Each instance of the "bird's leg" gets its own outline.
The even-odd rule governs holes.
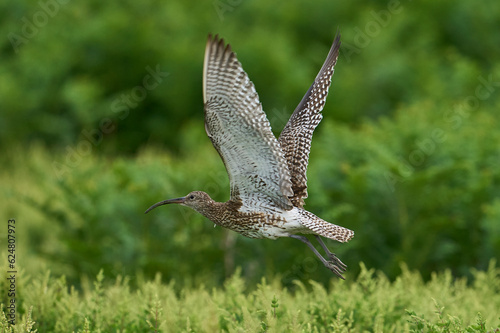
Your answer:
[[[316,235],[315,236],[319,243],[322,248],[323,248],[331,262],[337,265],[341,270],[343,273],[347,269],[347,265],[346,265],[333,253],[327,248],[320,236]]]
[[[335,262],[331,261],[327,261],[316,249],[312,244],[305,236],[295,235],[290,235],[289,237],[300,240],[308,246],[321,261],[322,263],[336,275],[342,279],[344,280],[346,279],[342,276],[342,272],[346,270],[344,269],[343,269],[336,264]]]

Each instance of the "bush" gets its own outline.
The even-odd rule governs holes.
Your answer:
[[[172,282],[165,284],[160,275],[148,281],[139,275],[136,288],[130,288],[130,278],[120,276],[113,282],[105,279],[102,270],[92,284],[86,280],[82,293],[68,286],[64,277],[54,277],[49,273],[24,280],[24,294],[18,301],[19,319],[15,327],[9,325],[5,316],[5,308],[0,305],[0,327],[6,332],[33,332],[37,330],[43,332],[93,332],[104,331],[137,332],[164,331],[187,332],[234,332],[243,330],[253,332],[348,332],[352,331],[397,332],[493,332],[499,332],[500,319],[496,310],[500,305],[500,271],[492,261],[487,271],[473,271],[474,279],[469,286],[465,279],[453,280],[450,271],[433,275],[428,283],[423,282],[420,274],[409,271],[403,264],[401,273],[394,282],[390,282],[384,274],[368,270],[362,263],[360,275],[355,282],[345,282],[332,278],[328,289],[313,280],[305,284],[295,280],[294,292],[282,287],[279,278],[264,279],[254,288],[250,288],[241,276],[239,271],[225,282],[223,287],[211,289],[201,285],[195,288],[184,288],[178,292]]]
[[[221,33],[233,46],[255,85],[276,133],[282,127],[314,77],[339,26],[343,44],[323,122],[314,136],[309,169],[309,195],[306,208],[324,219],[355,230],[356,236],[348,245],[329,244],[350,267],[348,278],[353,279],[359,274],[357,262],[381,270],[392,280],[397,278],[401,261],[421,273],[425,281],[434,273],[450,269],[454,276],[469,276],[470,268],[485,270],[491,258],[500,257],[500,199],[498,85],[500,70],[497,60],[500,45],[495,34],[500,2],[489,0],[480,8],[468,1],[383,2],[288,1],[278,10],[265,0],[201,2],[193,6],[189,2],[169,1],[77,2],[20,0],[0,4],[0,32],[7,37],[0,46],[0,165],[0,212],[19,221],[19,257],[29,275],[50,269],[55,276],[65,275],[70,285],[80,286],[81,276],[95,276],[102,267],[109,276],[133,276],[138,270],[150,279],[158,272],[186,287],[197,285],[218,286],[240,266],[249,286],[280,273],[284,287],[292,287],[292,281],[314,279],[326,286],[331,276],[306,247],[292,239],[252,240],[215,227],[187,208],[163,207],[144,217],[143,210],[161,199],[182,196],[195,189],[204,190],[218,201],[228,200],[229,186],[224,167],[204,131],[201,91],[203,53],[207,33]],[[158,85],[146,87],[144,79],[154,77]],[[134,94],[136,101],[123,100]]]
[[[499,69],[497,62],[500,46],[495,34],[500,10],[498,1],[488,0],[480,10],[468,0],[412,3],[403,1],[310,2],[297,0],[281,3],[279,12],[265,0],[248,2],[221,0],[196,3],[173,1],[96,1],[73,2],[53,0],[39,1],[21,0],[0,3],[0,34],[6,37],[0,45],[0,99],[2,103],[0,117],[0,145],[4,148],[15,142],[42,141],[51,147],[62,148],[69,144],[75,145],[95,130],[101,130],[106,140],[94,149],[109,154],[135,153],[146,143],[168,144],[168,149],[177,153],[183,149],[179,134],[193,122],[202,127],[203,109],[201,91],[203,55],[207,33],[219,33],[231,43],[256,86],[266,110],[287,108],[291,111],[300,100],[315,76],[338,28],[342,33],[343,48],[336,71],[331,96],[327,104],[328,118],[356,125],[365,117],[391,116],[400,105],[422,100],[453,102],[474,92],[478,76],[493,76],[493,82],[498,81]],[[147,90],[143,79],[158,68],[164,75]],[[279,119],[273,123],[278,130],[285,124]]]
[[[286,285],[296,278],[304,281],[310,278],[326,283],[332,274],[320,265],[308,248],[292,239],[266,240],[249,239],[214,226],[206,219],[185,207],[167,206],[144,215],[144,210],[155,202],[184,195],[193,190],[205,190],[217,201],[226,201],[229,195],[229,184],[222,162],[200,128],[193,126],[183,140],[187,154],[179,157],[150,147],[141,151],[136,158],[107,158],[93,153],[79,154],[77,150],[53,153],[42,146],[12,148],[5,152],[0,180],[4,186],[0,209],[19,220],[20,234],[26,241],[21,248],[24,258],[33,257],[35,267],[44,264],[57,274],[65,274],[72,284],[77,284],[81,274],[95,275],[102,267],[110,274],[132,275],[138,269],[151,277],[157,272],[188,284],[203,281],[217,286],[239,266],[243,267],[243,275],[255,284],[263,275],[283,273]],[[391,278],[396,277],[400,262],[406,262],[411,269],[418,269],[427,280],[431,273],[449,268],[457,276],[466,275],[471,267],[486,269],[489,259],[500,254],[500,234],[498,230],[500,175],[497,165],[500,137],[498,133],[499,117],[494,108],[487,106],[472,112],[456,128],[442,117],[448,110],[430,103],[418,103],[413,106],[399,110],[394,119],[386,118],[378,122],[370,121],[355,129],[342,125],[322,124],[314,139],[309,170],[309,196],[306,208],[326,220],[353,229],[357,235],[347,244],[333,245],[334,250],[351,268],[350,273],[357,274],[356,263],[363,261],[370,267],[380,268]],[[202,136],[205,143],[197,143]]]

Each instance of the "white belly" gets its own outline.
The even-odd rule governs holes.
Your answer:
[[[305,234],[312,233],[309,229],[304,227],[301,222],[301,215],[295,206],[292,210],[279,212],[275,215],[269,215],[266,222],[264,220],[262,224],[256,224],[255,226],[244,231],[234,230],[241,233],[245,236],[252,238],[263,238],[276,239],[282,237],[288,237],[291,235],[299,233]]]

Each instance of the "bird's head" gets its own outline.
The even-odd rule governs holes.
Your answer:
[[[144,212],[147,213],[153,209],[159,206],[174,203],[189,207],[197,211],[204,210],[202,209],[213,201],[208,194],[202,191],[194,191],[183,197],[172,199],[165,200],[157,203],[153,205]]]

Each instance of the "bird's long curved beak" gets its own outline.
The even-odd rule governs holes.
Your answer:
[[[148,208],[145,212],[145,214],[146,214],[153,209],[157,207],[162,205],[174,203],[181,204],[185,202],[185,197],[181,197],[179,198],[171,199],[162,201],[155,204]]]

